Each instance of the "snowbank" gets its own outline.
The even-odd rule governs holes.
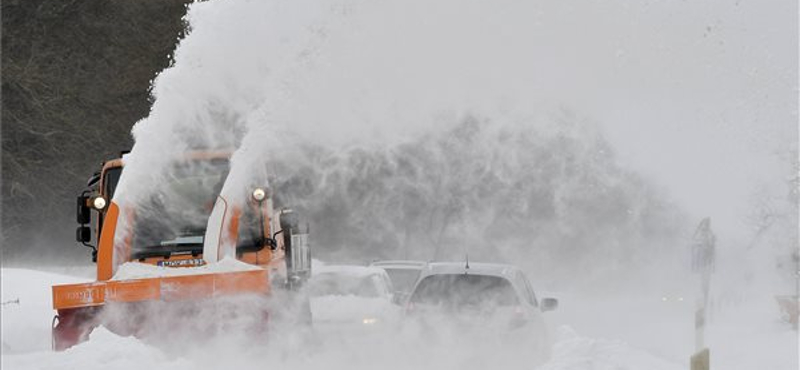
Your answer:
[[[182,353],[167,353],[131,337],[120,337],[101,327],[94,331],[89,341],[61,353],[43,352],[3,356],[3,366],[12,369],[73,369],[86,370],[99,369],[131,370],[148,369],[212,369],[227,363],[237,367],[254,368],[266,364],[289,369],[370,369],[378,367],[385,369],[483,369],[495,366],[505,369],[533,368],[519,358],[510,357],[505,353],[486,351],[486,343],[476,342],[468,348],[456,346],[450,348],[441,343],[443,347],[426,345],[428,341],[415,341],[411,338],[401,337],[381,341],[372,336],[349,336],[340,341],[329,341],[321,337],[323,343],[288,349],[254,351],[250,348],[223,348],[218,351],[202,353],[196,349]],[[676,370],[686,368],[678,364],[671,364],[619,342],[599,341],[579,336],[566,326],[559,329],[558,342],[552,360],[538,369],[545,370],[582,370],[586,369],[609,370]],[[210,357],[212,353],[219,354],[216,358]]]
[[[671,363],[639,349],[633,347],[621,341],[603,340],[593,339],[579,335],[571,328],[567,326],[561,326],[558,331],[557,341],[554,348],[553,359],[539,370],[584,370],[588,369],[617,370],[686,370],[687,364]]]
[[[50,333],[52,320],[55,313],[52,307],[52,300],[51,286],[57,284],[65,284],[85,282],[90,280],[74,276],[17,268],[1,268],[0,272],[2,284],[1,298],[2,306],[2,354],[42,350],[51,348]]]
[[[71,369],[81,370],[92,369],[138,370],[145,369],[192,369],[197,367],[186,359],[167,354],[132,337],[121,337],[110,332],[106,328],[100,327],[93,331],[88,342],[61,352],[40,352],[21,355],[3,356],[2,362],[3,368],[14,369],[64,370]]]
[[[51,352],[49,324],[53,314],[50,299],[50,285],[57,283],[76,283],[84,280],[69,276],[22,269],[2,269],[2,302],[20,301],[3,305],[2,328],[3,339],[2,366],[8,369],[99,369],[179,369],[258,368],[266,364],[292,370],[313,369],[475,369],[498,368],[508,369],[535,368],[526,358],[525,342],[514,348],[487,340],[488,336],[443,336],[439,327],[429,332],[390,328],[350,336],[344,330],[318,331],[305,335],[295,327],[286,332],[273,332],[278,340],[262,343],[248,342],[246,346],[237,341],[238,332],[226,332],[211,345],[199,345],[195,343],[176,343],[179,351],[160,349],[135,338],[118,336],[103,328],[96,330],[87,342],[60,353]],[[661,326],[678,326],[687,321],[683,309],[654,310],[653,305],[662,303],[637,303],[606,295],[604,301],[588,296],[563,296],[564,306],[546,319],[564,323],[556,329],[552,357],[540,370],[675,370],[688,368],[688,356],[661,355],[653,347],[674,345],[676,340],[691,341],[694,337],[688,336],[665,337]],[[722,368],[733,370],[767,369],[774,370],[793,370],[797,368],[797,334],[777,319],[772,306],[751,301],[719,311],[711,319],[708,339],[712,349],[712,361]],[[356,312],[364,302],[343,300],[334,311]],[[207,269],[223,269],[224,265]]]

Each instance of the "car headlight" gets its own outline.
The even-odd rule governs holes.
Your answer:
[[[372,325],[377,323],[378,321],[378,319],[374,318],[364,318],[362,321],[363,324],[368,325]]]
[[[99,196],[92,200],[92,205],[95,209],[100,210],[104,209],[107,204],[106,200],[103,197]]]

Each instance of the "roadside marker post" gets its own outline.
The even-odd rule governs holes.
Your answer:
[[[709,298],[711,272],[713,272],[715,263],[715,244],[716,238],[711,229],[711,222],[709,217],[701,221],[696,230],[693,238],[692,247],[692,271],[700,275],[700,291],[696,300],[697,308],[695,312],[695,352],[690,359],[690,370],[710,370],[710,350],[705,345],[705,328],[707,321],[707,309]]]
[[[706,348],[699,352],[698,352],[691,357],[691,370],[710,370],[710,352],[708,348]]]

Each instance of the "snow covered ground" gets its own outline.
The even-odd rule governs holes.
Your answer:
[[[282,333],[279,338],[269,338],[266,343],[244,341],[231,333],[201,346],[176,344],[176,349],[161,349],[135,338],[118,336],[102,328],[95,331],[87,342],[60,353],[49,351],[51,315],[50,290],[51,284],[87,281],[86,271],[77,270],[81,276],[5,267],[2,271],[2,365],[4,369],[210,369],[228,365],[246,368],[259,368],[276,363],[287,369],[353,368],[443,368],[447,369],[536,368],[521,346],[493,340],[491,335],[439,336],[436,342],[417,331],[392,329],[367,333],[295,331]],[[687,369],[693,338],[691,308],[667,304],[659,299],[652,302],[642,299],[607,296],[603,301],[590,296],[561,295],[562,308],[548,316],[554,327],[552,359],[537,368],[544,370],[580,370],[587,369],[634,370]],[[712,367],[718,369],[748,370],[753,369],[797,370],[797,334],[778,319],[771,301],[764,305],[746,304],[719,311],[712,317],[708,341],[712,351]]]
[[[2,343],[3,355],[25,352],[50,350],[51,346],[50,335],[53,314],[50,286],[55,283],[62,283],[66,284],[84,282],[93,280],[90,275],[85,275],[83,271],[70,271],[84,276],[68,275],[14,268],[1,268],[0,273],[2,288],[2,333]]]

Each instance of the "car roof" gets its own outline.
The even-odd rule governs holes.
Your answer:
[[[328,274],[332,274],[357,277],[366,277],[372,275],[384,275],[387,273],[383,269],[376,267],[368,267],[356,265],[324,265],[313,269],[313,275]]]
[[[465,274],[482,275],[503,277],[509,279],[513,278],[513,274],[520,271],[517,267],[505,264],[485,263],[476,263],[470,262],[467,269],[467,262],[436,262],[432,263],[428,263],[423,270],[422,275],[426,276],[446,274]]]
[[[370,264],[371,267],[390,268],[395,268],[414,269],[418,270],[423,268],[427,263],[423,261],[407,260],[384,260],[380,261],[375,261]]]

